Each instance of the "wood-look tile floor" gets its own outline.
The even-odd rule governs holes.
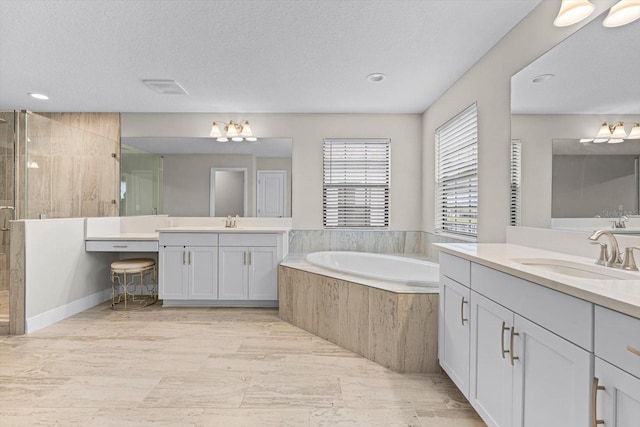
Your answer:
[[[140,425],[197,426],[485,426],[469,404],[445,375],[398,374],[280,320],[275,309],[166,308],[156,305],[138,311],[114,312],[106,305],[101,305],[27,336],[0,337],[0,425],[4,427],[46,425],[75,426],[136,426]]]

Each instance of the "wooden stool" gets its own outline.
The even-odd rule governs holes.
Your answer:
[[[153,304],[158,300],[158,288],[156,262],[152,259],[148,258],[134,258],[115,261],[111,263],[112,309],[128,309],[128,300],[138,308]],[[144,284],[144,277],[151,275],[151,283]],[[115,307],[123,301],[123,307]]]

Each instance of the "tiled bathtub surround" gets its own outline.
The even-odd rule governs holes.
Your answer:
[[[437,250],[433,247],[433,243],[455,243],[463,241],[454,238],[420,231],[384,231],[362,230],[291,230],[290,235],[289,253],[304,254],[320,251],[357,251],[373,253],[418,254],[433,260],[438,260]]]
[[[281,319],[376,362],[396,372],[407,373],[434,373],[439,371],[437,359],[437,317],[438,295],[433,293],[396,293],[289,267],[279,266],[279,314]]]

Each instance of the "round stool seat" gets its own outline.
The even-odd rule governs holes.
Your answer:
[[[133,270],[137,270],[149,268],[155,266],[155,260],[148,258],[135,258],[131,259],[118,260],[111,263],[111,270],[116,273],[130,272]]]
[[[141,308],[155,303],[158,299],[158,289],[156,263],[154,259],[148,258],[133,258],[129,259],[118,260],[111,263],[112,309],[116,309]]]

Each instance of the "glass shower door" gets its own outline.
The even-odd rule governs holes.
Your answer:
[[[0,331],[9,321],[9,245],[10,241],[9,226],[9,221],[15,218],[15,112],[0,112]]]

